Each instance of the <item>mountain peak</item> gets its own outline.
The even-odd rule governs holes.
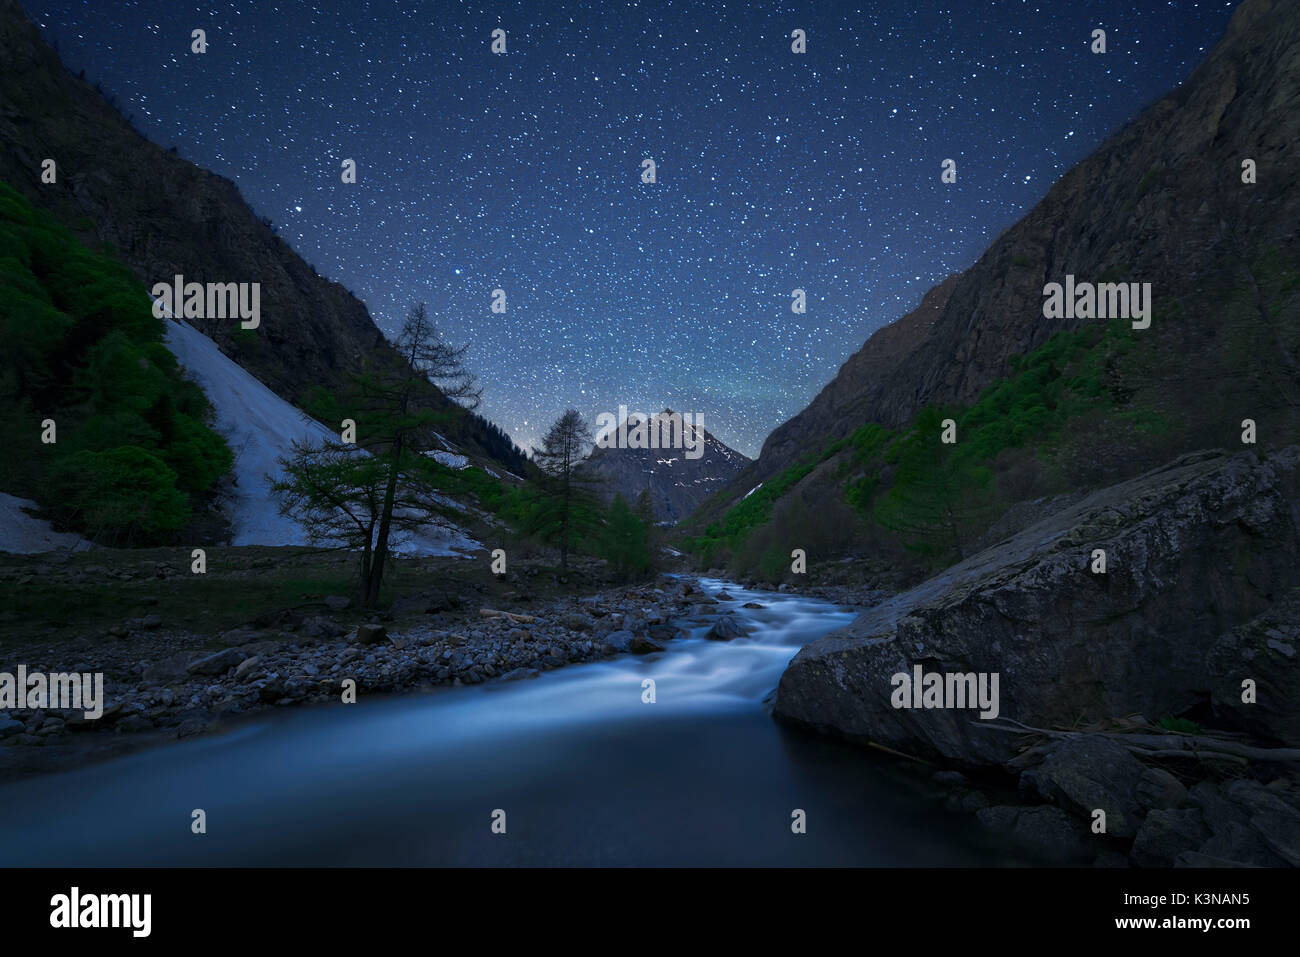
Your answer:
[[[684,518],[714,492],[750,464],[750,460],[709,433],[703,425],[694,423],[695,416],[682,415],[684,448],[643,446],[632,430],[639,425],[679,414],[670,409],[651,415],[637,413],[627,416],[622,428],[605,433],[606,444],[597,446],[581,467],[583,474],[594,482],[607,500],[618,494],[631,501],[648,490],[657,517],[662,521],[676,522]]]

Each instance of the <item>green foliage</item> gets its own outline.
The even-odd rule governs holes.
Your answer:
[[[15,191],[0,183],[0,334],[7,346],[0,356],[0,439],[9,453],[0,472],[0,489],[33,498],[69,528],[110,543],[158,544],[177,534],[189,518],[192,497],[207,493],[234,461],[223,439],[206,425],[211,410],[199,386],[185,379],[164,341],[164,322],[154,316],[148,295],[124,265],[87,248],[43,211],[32,210]],[[55,420],[58,442],[45,446],[37,440],[42,419]]]
[[[818,458],[808,457],[760,485],[725,513],[721,521],[711,523],[702,534],[686,542],[684,547],[700,556],[702,565],[711,565],[716,559],[723,547],[729,552],[743,544],[754,530],[770,521],[775,502],[816,467]]]
[[[961,474],[954,468],[954,446],[941,442],[943,412],[931,406],[922,412],[912,430],[890,448],[888,457],[894,468],[893,484],[875,508],[875,519],[883,526],[901,534],[907,547],[923,556],[944,557],[962,552],[962,523],[956,511],[961,479],[974,477]]]
[[[819,455],[810,455],[760,487],[683,545],[706,566],[729,560],[762,572],[788,564],[788,548],[757,532],[773,522],[773,508],[820,463],[836,457],[844,502],[923,563],[936,566],[966,554],[974,539],[1028,486],[1033,487],[1049,470],[1045,464],[1070,444],[1074,424],[1104,415],[1139,434],[1160,434],[1170,426],[1165,415],[1157,410],[1129,403],[1129,396],[1115,385],[1114,368],[1135,346],[1129,324],[1119,321],[1090,324],[1074,332],[1058,332],[1031,353],[1011,359],[1009,375],[990,384],[968,408],[924,408],[907,428],[895,433],[876,423],[866,423],[847,437],[828,443]],[[939,441],[942,419],[951,417],[957,425],[957,442],[948,446]],[[788,517],[780,523],[790,533],[799,525]],[[999,468],[1014,472],[1003,485]],[[806,515],[800,521],[819,521],[816,515]]]
[[[645,529],[646,537],[646,551],[647,559],[644,571],[653,572],[659,568],[663,545],[663,534],[657,523],[657,515],[648,490],[641,490],[632,508],[634,514]]]
[[[649,530],[644,522],[638,518],[621,494],[616,494],[609,507],[603,535],[603,555],[618,575],[625,577],[644,572],[650,564],[649,545]]]
[[[561,569],[568,569],[568,554],[582,547],[588,538],[598,538],[601,523],[600,507],[590,479],[579,470],[580,464],[591,448],[593,439],[589,425],[576,409],[568,408],[556,419],[533,452],[533,461],[539,471],[533,486],[534,498],[529,530],[531,535],[541,541],[558,547]]]
[[[458,501],[466,502],[473,501],[485,511],[495,515],[501,515],[507,507],[508,497],[507,490],[500,479],[495,478],[483,469],[476,466],[472,466],[461,469],[447,469],[438,484],[441,491],[448,496]]]
[[[1202,734],[1202,729],[1200,725],[1195,722],[1182,718],[1166,717],[1161,719],[1157,722],[1159,727],[1169,731],[1182,734],[1197,735]]]
[[[698,535],[683,541],[683,548],[697,555],[702,565],[709,566],[723,562],[745,546],[755,531],[771,522],[774,507],[789,491],[806,477],[820,464],[849,449],[849,465],[860,465],[874,458],[892,434],[879,425],[870,422],[844,438],[829,443],[819,454],[809,455],[759,486],[725,512],[721,521],[712,522]],[[780,561],[767,555],[758,562],[759,568],[774,568],[788,566],[788,548],[780,556]]]
[[[548,476],[541,475],[526,483],[511,489],[502,508],[502,514],[520,536],[550,545],[566,547],[569,552],[580,554],[593,554],[600,551],[602,542],[603,518],[599,504],[592,492],[576,485],[570,487],[567,504],[560,482]]]
[[[272,485],[281,512],[304,524],[313,540],[361,551],[360,597],[364,607],[373,608],[381,598],[384,573],[398,537],[449,516],[442,485],[456,472],[436,460],[442,444],[435,429],[454,414],[449,407],[478,401],[478,391],[462,360],[465,350],[444,343],[422,302],[411,307],[389,353],[372,353],[342,395],[318,389],[311,394],[308,408],[327,422],[355,421],[355,444],[329,439],[294,446],[293,454],[279,459],[285,477]],[[432,408],[430,384],[438,384],[446,405]]]
[[[48,477],[52,502],[51,511],[63,524],[85,530],[97,540],[110,545],[129,546],[157,540],[182,528],[190,516],[188,501],[178,488],[176,473],[155,455],[134,446],[122,446],[101,452],[81,451],[55,461]]]
[[[1105,386],[1108,363],[1130,347],[1131,334],[1126,324],[1117,320],[1106,326],[1091,324],[1075,332],[1058,332],[1039,348],[1010,362],[1011,375],[989,385],[969,408],[941,411],[932,407],[922,411],[909,429],[889,444],[885,457],[894,470],[891,483],[884,489],[878,472],[868,474],[845,493],[854,506],[870,512],[879,524],[901,535],[904,546],[931,563],[942,563],[966,555],[970,541],[1010,504],[1000,496],[994,477],[995,463],[1016,460],[1015,451],[1032,447],[1032,458],[1051,454],[1067,434],[1071,423],[1102,410],[1114,416],[1118,399]],[[1145,430],[1161,427],[1152,412],[1134,407],[1122,413]],[[945,446],[938,442],[941,418],[951,417],[957,425],[957,444]]]
[[[841,473],[851,469],[857,474],[845,485],[845,499],[851,505],[863,511],[868,511],[880,485],[879,477],[885,451],[892,436],[888,430],[874,423],[868,423],[851,434],[847,440],[852,452],[841,468]]]

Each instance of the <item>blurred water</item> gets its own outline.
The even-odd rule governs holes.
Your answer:
[[[752,599],[768,607],[739,611],[753,632],[732,642],[705,641],[703,625],[662,653],[566,667],[537,678],[275,715],[222,736],[183,742],[59,775],[19,782],[0,789],[0,865],[165,865],[710,864],[951,865],[997,863],[968,818],[944,814],[911,796],[891,760],[777,726],[761,705],[798,647],[852,619],[852,612],[799,596],[752,592],[727,584],[733,607]],[[207,834],[190,833],[191,810],[206,810]],[[807,834],[791,833],[791,811],[807,813]],[[506,834],[491,833],[494,810],[506,811]],[[645,678],[656,681],[656,703],[642,702]],[[705,579],[705,589],[715,594],[725,583]]]

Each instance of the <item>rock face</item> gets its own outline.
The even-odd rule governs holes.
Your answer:
[[[727,446],[702,427],[701,454],[696,458],[686,458],[687,449],[595,448],[582,467],[582,474],[598,484],[596,490],[608,502],[617,492],[633,505],[643,491],[648,492],[657,520],[665,522],[677,522],[689,515],[698,505],[724,485],[751,462],[748,458]],[[672,410],[666,410],[650,420],[657,425],[663,416],[673,415]],[[629,429],[633,428],[636,421],[645,417],[635,416],[629,419]]]
[[[1292,446],[1261,459],[1254,453],[1201,452],[1099,492],[860,615],[854,623],[803,648],[790,663],[779,684],[775,714],[808,727],[967,764],[1001,763],[1011,757],[1016,736],[991,730],[975,710],[894,708],[891,677],[922,665],[924,672],[1000,674],[1000,715],[1035,727],[1062,727],[1136,713],[1155,718],[1179,713],[1199,702],[1240,694],[1239,673],[1250,670],[1271,697],[1271,707],[1251,712],[1254,730],[1294,747],[1300,683],[1287,636],[1267,625],[1267,608],[1300,584],[1300,447]],[[1106,573],[1091,572],[1094,549],[1105,549]],[[1232,648],[1258,649],[1252,662],[1225,651]]]
[[[1300,589],[1293,589],[1260,616],[1224,634],[1213,651],[1208,666],[1215,678],[1211,700],[1216,714],[1227,723],[1237,725],[1259,736],[1293,743],[1300,742],[1300,710],[1297,706],[1297,697],[1300,693]],[[1242,701],[1242,682],[1248,679],[1256,683],[1256,700],[1249,705]]]
[[[988,383],[1008,373],[1010,360],[1043,345],[1052,334],[1097,320],[1044,318],[1042,288],[1071,274],[1087,281],[1151,282],[1156,311],[1150,332],[1171,331],[1161,345],[1178,358],[1160,373],[1123,386],[1143,395],[1188,397],[1203,412],[1218,412],[1211,393],[1295,425],[1294,396],[1297,356],[1295,291],[1271,316],[1254,307],[1229,316],[1218,296],[1233,290],[1273,289],[1263,277],[1271,256],[1293,268],[1300,254],[1300,197],[1292,154],[1300,127],[1300,5],[1282,0],[1243,0],[1222,40],[1185,82],[1149,107],[1063,176],[1025,217],[1003,233],[972,267],[932,288],[914,311],[885,326],[888,317],[863,317],[863,324],[879,327],[804,410],[768,435],[757,460],[727,488],[732,500],[811,452],[871,421],[892,428],[908,423],[926,404],[970,403]],[[1276,170],[1274,183],[1241,184],[1243,157]],[[1235,358],[1224,348],[1228,341],[1257,335],[1259,346]],[[1204,436],[1184,451],[1225,441]]]

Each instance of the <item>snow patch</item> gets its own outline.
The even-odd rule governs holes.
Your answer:
[[[0,492],[0,551],[22,554],[32,554],[66,548],[71,549],[92,547],[90,542],[75,534],[55,532],[48,522],[34,517],[27,512],[36,508],[37,503]]]
[[[270,484],[282,474],[277,459],[291,455],[293,440],[315,444],[326,439],[337,441],[339,437],[283,399],[221,352],[213,341],[186,323],[173,318],[166,323],[166,344],[189,374],[203,389],[215,410],[215,428],[225,437],[235,456],[235,482],[222,504],[232,526],[232,545],[280,546],[310,544],[307,532],[295,521],[280,514]],[[483,547],[460,530],[431,526],[394,549],[398,554],[425,555],[454,555]]]
[[[424,454],[430,455],[443,465],[453,469],[460,470],[469,467],[469,461],[466,456],[444,451],[432,451]]]

